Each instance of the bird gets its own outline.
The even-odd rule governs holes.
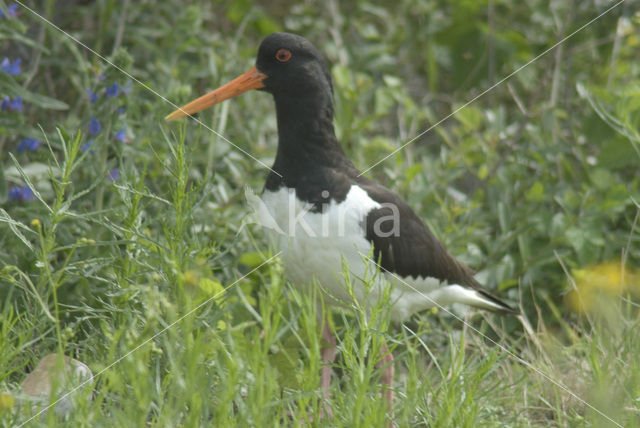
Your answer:
[[[258,211],[264,216],[274,245],[281,253],[285,276],[293,285],[308,293],[318,286],[323,300],[330,305],[370,307],[387,291],[390,320],[399,322],[428,309],[458,303],[503,314],[517,314],[516,310],[484,289],[474,277],[472,270],[453,257],[422,220],[398,194],[363,175],[345,153],[335,134],[333,86],[330,71],[322,54],[313,44],[299,35],[279,31],[264,38],[259,47],[255,65],[232,81],[190,102],[165,117],[168,121],[191,115],[252,89],[270,93],[275,101],[278,136],[277,152],[264,186]],[[321,386],[326,403],[330,401],[331,365],[336,357],[336,340],[325,313],[322,322],[322,337],[329,345],[322,350]],[[380,357],[381,381],[385,386],[383,398],[393,416],[393,356],[385,342]],[[325,413],[331,418],[331,407],[327,404]]]

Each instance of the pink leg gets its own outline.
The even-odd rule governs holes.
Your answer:
[[[391,418],[393,418],[393,390],[394,368],[394,359],[392,354],[388,348],[386,342],[384,342],[381,351],[382,358],[377,367],[383,369],[381,380],[384,386],[383,397],[387,407],[388,412]],[[392,422],[389,427],[395,427]]]
[[[333,413],[329,403],[332,368],[331,364],[334,362],[336,354],[336,339],[329,327],[328,320],[323,319],[323,329],[321,337],[325,341],[330,345],[327,347],[322,349],[321,353],[323,365],[321,375],[321,387],[323,391],[324,403],[321,405],[318,419],[323,419],[325,415],[329,418],[333,418]],[[314,418],[309,415],[308,423],[313,423]],[[293,417],[293,415],[287,410],[287,416]]]
[[[322,360],[323,364],[321,378],[321,386],[323,390],[323,395],[326,403],[321,407],[320,414],[320,418],[324,417],[325,411],[328,417],[332,419],[333,415],[332,410],[328,403],[330,396],[330,389],[332,369],[331,364],[334,362],[336,354],[336,341],[335,337],[331,331],[327,320],[324,321],[322,335],[322,339],[329,343],[330,346],[322,350]]]

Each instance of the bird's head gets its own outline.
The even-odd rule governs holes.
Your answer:
[[[263,90],[272,94],[277,99],[292,99],[325,95],[332,97],[331,77],[325,62],[320,53],[311,43],[301,36],[283,32],[269,35],[262,42],[259,48],[255,66],[246,72],[230,82],[172,112],[164,119],[172,120],[196,113],[249,90],[254,89]]]

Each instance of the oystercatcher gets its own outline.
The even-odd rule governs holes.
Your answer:
[[[266,181],[262,196],[264,224],[275,231],[275,245],[281,250],[286,277],[299,288],[320,287],[324,299],[331,304],[369,306],[387,290],[390,304],[390,319],[401,322],[413,314],[433,307],[461,303],[499,313],[517,313],[512,308],[483,289],[474,277],[471,270],[451,256],[420,218],[398,195],[378,183],[364,177],[346,155],[336,137],[333,124],[334,111],[332,81],[329,70],[320,52],[303,37],[288,33],[275,33],[265,38],[260,45],[255,66],[232,81],[170,113],[165,119],[171,120],[193,114],[251,89],[270,92],[275,100],[279,140],[275,161]],[[324,319],[322,336],[331,346],[323,350],[322,386],[327,400],[336,341]],[[383,368],[382,380],[386,385],[384,397],[391,410],[393,378],[393,358],[385,344],[380,364]]]

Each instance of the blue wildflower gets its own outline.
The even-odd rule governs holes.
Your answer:
[[[41,143],[37,139],[31,138],[26,138],[22,139],[18,147],[18,152],[20,153],[24,151],[34,151],[39,148],[39,147]]]
[[[100,122],[93,116],[92,115],[89,125],[89,131],[90,135],[95,135],[100,132],[102,128]]]
[[[127,111],[127,107],[126,105],[122,105],[118,107],[117,112],[118,114],[122,114]]]
[[[0,104],[0,110],[17,111],[21,111],[23,110],[23,106],[22,97],[16,97],[12,102],[11,100],[7,95],[2,101]]]
[[[85,152],[90,149],[94,141],[94,139],[90,139],[89,141],[81,146],[81,152]],[[93,150],[90,151],[93,152]]]
[[[87,88],[86,91],[89,96],[90,101],[91,103],[95,103],[97,100],[97,94],[91,91],[91,90]]]
[[[106,97],[108,98],[113,97],[118,95],[119,91],[118,85],[119,84],[115,83],[114,84],[106,88]]]
[[[6,7],[7,13],[7,17],[15,17],[17,16],[17,12],[18,4],[14,3]],[[6,17],[5,16],[1,9],[0,10],[0,18]]]
[[[15,61],[11,62],[9,58],[5,57],[0,64],[0,69],[1,67],[2,72],[6,73],[10,75],[17,75],[21,73],[21,67],[20,69],[21,62],[21,58],[17,58]]]
[[[12,201],[25,201],[32,200],[34,197],[33,191],[28,186],[24,185],[25,186],[16,186],[9,189],[8,195],[8,199]]]
[[[21,96],[19,96],[15,98],[11,104],[10,109],[14,110],[15,111],[22,111],[23,109],[23,100]]]
[[[108,181],[112,181],[116,180],[120,177],[120,173],[119,168],[114,168],[107,173],[107,179]]]
[[[125,127],[117,132],[116,131],[115,138],[118,140],[123,143],[127,143],[128,141],[126,135],[126,124]]]

